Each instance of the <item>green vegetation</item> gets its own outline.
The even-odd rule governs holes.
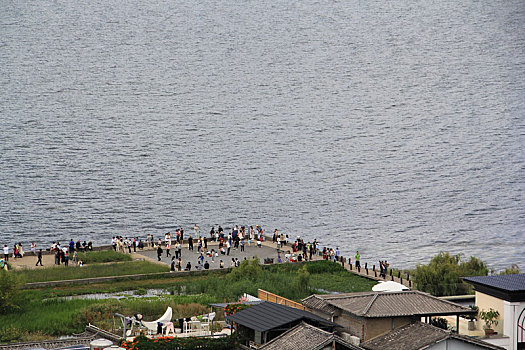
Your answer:
[[[0,272],[0,314],[1,314],[18,309],[21,302],[19,296],[19,289],[22,283],[20,277],[10,272],[6,271],[2,269]]]
[[[133,341],[125,342],[127,341],[122,342],[120,346],[126,349],[155,350],[183,349],[188,350],[193,350],[200,349],[204,350],[208,349],[219,350],[227,350],[235,348],[234,341],[236,340],[232,337],[218,338],[169,338],[163,337],[155,339],[150,339],[144,336],[139,336]]]
[[[479,318],[483,320],[485,323],[487,329],[493,329],[493,327],[498,325],[499,323],[498,319],[500,315],[498,311],[491,308],[487,311],[484,310],[479,312]]]
[[[521,273],[519,268],[517,265],[513,264],[511,267],[507,268],[499,273],[501,274],[499,275],[504,275],[519,274]]]
[[[76,266],[56,266],[43,269],[27,269],[16,271],[16,274],[20,276],[26,283],[65,280],[72,280],[76,279],[126,275],[139,274],[144,274],[160,272],[168,272],[170,268],[166,265],[162,265],[146,261],[132,261],[128,262],[123,262],[100,265],[101,264],[89,264],[82,267]]]
[[[299,264],[284,264],[263,266],[256,260],[242,261],[241,266],[232,270],[213,270],[206,273],[184,276],[146,279],[136,281],[129,280],[83,285],[68,285],[46,288],[21,290],[17,298],[19,309],[10,309],[0,314],[0,342],[27,340],[82,332],[88,322],[106,329],[111,329],[119,323],[114,321],[113,316],[115,312],[127,315],[142,313],[145,320],[153,320],[162,315],[168,306],[173,307],[173,318],[186,317],[210,312],[209,303],[236,301],[245,293],[256,295],[259,288],[293,300],[300,300],[313,293],[320,293],[320,288],[324,291],[361,291],[370,290],[374,282],[352,274],[344,269],[338,264],[327,261],[319,261]],[[82,268],[68,267],[49,268],[32,271],[12,271],[6,274],[12,276],[20,275],[33,280],[47,280],[70,279],[69,271],[81,271],[83,277],[90,277],[83,274],[93,267],[92,273],[99,275],[142,273],[140,266],[144,264],[153,266],[157,269],[164,266],[143,262],[134,262],[86,265]],[[133,290],[135,296],[143,295],[149,288],[168,289],[172,295],[150,298],[134,298],[94,300],[56,298],[60,296]]]
[[[92,251],[78,254],[78,259],[83,261],[84,264],[102,263],[124,261],[132,261],[131,255],[127,254],[119,253],[112,250],[106,250],[104,251]]]
[[[299,301],[313,293],[319,293],[318,289],[329,291],[359,291],[370,290],[375,282],[357,276],[347,271],[338,264],[328,261],[318,261],[300,264],[279,264],[267,266],[261,266],[256,259],[241,262],[240,267],[235,269],[226,276],[209,275],[205,278],[200,278],[188,281],[184,280],[173,283],[171,290],[176,294],[183,292],[187,294],[198,294],[202,293],[214,295],[221,299],[228,300],[235,300],[245,293],[257,295],[257,289],[263,289],[289,299]]]
[[[468,294],[473,294],[472,286],[462,281],[459,277],[476,276],[483,276],[488,274],[488,269],[485,263],[479,259],[472,257],[466,261],[462,260],[461,254],[452,256],[448,253],[442,252],[433,257],[428,265],[418,265],[416,269],[414,278],[418,289],[436,296],[444,296]]]

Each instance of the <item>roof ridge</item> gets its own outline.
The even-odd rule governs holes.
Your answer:
[[[366,307],[363,313],[363,315],[366,315],[369,311],[373,304],[377,299],[379,295],[380,294],[375,294],[371,301],[369,303]]]

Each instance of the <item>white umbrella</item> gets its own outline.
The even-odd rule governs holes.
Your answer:
[[[372,287],[372,291],[393,292],[408,290],[410,289],[404,285],[397,282],[391,281],[380,281],[379,283]]]

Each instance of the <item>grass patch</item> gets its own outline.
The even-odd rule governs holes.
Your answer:
[[[311,275],[310,280],[310,284],[311,288],[323,291],[346,293],[365,291],[371,291],[372,287],[378,282],[363,278],[346,271],[338,273],[319,274]]]
[[[168,272],[170,268],[166,265],[162,265],[146,261],[131,261],[105,264],[92,264],[81,267],[75,266],[59,266],[42,269],[31,269],[17,270],[16,274],[21,276],[26,283],[37,282],[42,282],[64,280],[72,280],[86,278],[130,275],[135,274],[144,274],[160,272]]]
[[[80,259],[85,263],[83,264],[104,263],[113,262],[132,261],[131,255],[127,254],[119,253],[112,250],[107,250],[105,251],[94,251],[83,253],[78,254],[78,259]]]

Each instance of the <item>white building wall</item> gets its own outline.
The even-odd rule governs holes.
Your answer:
[[[443,341],[442,341],[427,348],[427,349],[432,350],[485,350],[488,348],[484,347],[454,339],[447,339]]]
[[[517,350],[518,332],[517,324],[519,315],[520,315],[521,311],[525,309],[525,301],[519,302],[512,302],[504,301],[504,325],[503,334],[509,337],[510,341],[509,348],[508,346],[507,350]]]

